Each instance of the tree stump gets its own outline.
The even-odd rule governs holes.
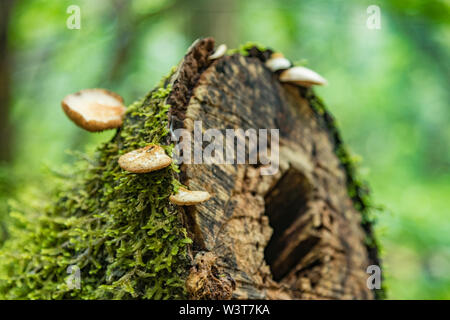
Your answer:
[[[325,110],[317,107],[320,102],[310,89],[280,83],[277,75],[264,66],[264,62],[272,51],[249,48],[246,56],[237,53],[211,62],[207,59],[213,48],[213,39],[204,39],[196,43],[185,57],[173,79],[174,89],[167,102],[171,105],[170,120],[174,129],[183,128],[194,134],[194,121],[202,121],[203,131],[211,128],[226,129],[279,128],[279,145],[280,171],[274,175],[261,175],[261,166],[246,164],[190,164],[181,166],[180,181],[194,190],[207,190],[214,196],[209,202],[183,210],[188,230],[194,241],[192,254],[208,252],[215,261],[215,266],[235,281],[232,298],[245,299],[366,299],[375,297],[366,285],[368,265],[378,263],[376,249],[366,247],[365,240],[372,230],[362,226],[362,218],[347,190],[349,175],[336,153],[340,144],[337,132],[329,126],[331,117]],[[201,265],[193,268],[192,273],[199,272]]]
[[[272,72],[263,64],[273,51],[249,46],[236,53],[213,60],[207,58],[214,52],[214,39],[208,38],[195,41],[175,70],[144,98],[129,106],[122,126],[112,140],[99,147],[96,157],[88,161],[82,172],[67,179],[70,187],[57,193],[51,205],[21,215],[18,208],[15,213],[19,223],[0,252],[0,297],[52,299],[133,298],[251,299],[369,299],[377,297],[366,285],[368,265],[379,264],[376,243],[368,213],[370,204],[366,189],[355,177],[355,169],[341,140],[332,117],[311,89],[279,82],[279,73]],[[170,153],[171,136],[180,128],[194,135],[197,121],[201,121],[203,131],[210,129],[224,130],[279,129],[279,141],[270,140],[265,155],[258,154],[259,163],[225,164],[188,163],[145,174],[132,174],[121,169],[117,162],[120,155],[151,143],[160,143]],[[212,196],[211,200],[195,206],[181,207],[169,203],[169,196],[180,182],[192,190],[207,190]],[[279,153],[279,170],[271,175],[264,174],[263,158],[272,156]],[[73,287],[67,280],[67,270],[78,270],[80,285]]]

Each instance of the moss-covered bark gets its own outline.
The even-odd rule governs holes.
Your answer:
[[[167,113],[169,106],[163,103],[171,89],[162,82],[161,86],[150,93],[143,99],[129,106],[123,126],[112,140],[99,147],[95,158],[84,162],[70,190],[61,190],[59,200],[44,211],[36,215],[16,214],[20,224],[12,230],[10,239],[1,250],[0,270],[0,293],[2,298],[10,299],[31,298],[43,299],[76,298],[90,299],[95,298],[181,298],[185,296],[184,281],[187,268],[186,247],[191,241],[186,235],[176,208],[168,202],[168,197],[179,184],[173,177],[177,168],[173,165],[160,171],[139,175],[127,173],[119,168],[117,160],[120,155],[131,150],[142,147],[149,143],[160,143],[168,133]],[[68,275],[67,268],[72,265],[80,267],[82,284],[80,289],[69,288],[66,282]],[[171,147],[167,145],[167,152],[171,152]]]
[[[16,225],[10,228],[10,237],[0,251],[0,299],[79,299],[188,298],[185,284],[190,269],[191,288],[199,283],[195,280],[204,268],[228,293],[223,295],[216,292],[205,297],[265,298],[314,298],[314,297],[354,298],[370,297],[365,286],[365,263],[378,263],[378,248],[372,232],[372,220],[368,216],[372,205],[363,184],[357,179],[354,166],[344,145],[331,115],[311,89],[279,84],[277,76],[264,67],[264,61],[273,51],[249,44],[229,53],[232,55],[213,62],[208,59],[215,41],[207,39],[195,43],[178,68],[145,97],[128,107],[124,123],[112,140],[100,146],[94,157],[80,163],[67,188],[56,191],[47,208],[32,213],[15,211]],[[173,146],[170,145],[169,128],[186,128],[198,116],[209,125],[232,125],[226,115],[235,113],[243,128],[251,123],[256,128],[276,127],[280,121],[286,150],[297,144],[296,157],[323,162],[328,166],[325,171],[320,165],[309,173],[301,169],[293,177],[300,177],[300,182],[294,179],[290,191],[300,190],[305,179],[315,188],[306,188],[312,199],[304,199],[312,210],[298,216],[303,225],[293,234],[315,240],[305,241],[290,249],[301,272],[297,274],[294,267],[289,275],[277,284],[266,263],[263,252],[271,233],[267,213],[264,217],[264,203],[271,195],[250,190],[251,180],[256,186],[268,181],[254,175],[240,182],[241,177],[235,169],[229,171],[202,167],[178,169],[175,165],[148,174],[131,174],[121,170],[117,163],[119,156],[150,143],[162,144],[169,155]],[[169,203],[168,198],[180,186],[180,181],[216,188],[220,185],[228,184],[222,191],[214,190],[215,198],[205,208],[180,209]],[[70,265],[81,269],[81,289],[69,287],[67,270]],[[228,240],[247,238],[249,246],[255,249],[251,257]],[[304,292],[302,277],[327,278],[314,288]],[[343,281],[340,276],[321,272],[331,265],[337,270],[347,270]],[[200,261],[206,250],[219,265],[202,265]],[[251,266],[236,263],[238,254],[261,268],[253,273]],[[313,263],[303,260],[298,248],[312,255]],[[261,218],[248,217],[250,222],[246,228],[246,214],[255,211]],[[237,225],[228,231],[227,225],[234,214]],[[262,238],[244,230],[265,230]],[[331,293],[324,293],[329,285],[341,285]],[[263,274],[258,281],[250,282],[250,276]],[[293,207],[292,212],[300,210],[304,202]],[[292,177],[289,170],[282,172],[286,179]],[[325,205],[317,206],[331,192],[331,199],[325,199]],[[347,289],[356,278],[356,289]],[[329,209],[326,201],[335,203]],[[256,173],[256,168],[243,169]],[[311,190],[324,190],[320,195]],[[350,265],[346,260],[359,260]],[[347,186],[348,193],[339,191]],[[274,177],[273,183],[283,178]]]

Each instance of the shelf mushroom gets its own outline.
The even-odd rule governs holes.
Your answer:
[[[307,87],[314,85],[326,85],[327,81],[324,78],[314,71],[304,67],[298,66],[287,69],[280,74],[280,82],[286,82],[295,84]]]
[[[121,127],[126,108],[123,104],[123,98],[116,93],[103,89],[85,89],[66,96],[61,103],[63,109],[67,116],[78,126],[88,131],[95,132]]]
[[[227,46],[224,44],[220,44],[222,45],[219,45],[215,52],[208,57],[209,60],[215,60],[220,58],[225,55],[225,54],[227,50]]]
[[[172,195],[169,197],[169,201],[176,205],[185,206],[195,205],[206,201],[210,199],[210,195],[208,192],[204,191],[192,191],[182,187],[180,187],[177,193]]]
[[[146,147],[131,151],[119,157],[118,162],[120,167],[125,170],[132,173],[146,173],[162,169],[168,166],[172,163],[172,158],[167,155],[162,147],[155,144],[151,144]]]
[[[268,68],[273,72],[290,68],[292,66],[291,62],[287,59],[286,59],[282,53],[276,52],[271,55],[269,59],[265,63]]]

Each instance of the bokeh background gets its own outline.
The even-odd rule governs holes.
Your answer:
[[[343,137],[353,152],[361,157],[360,174],[371,186],[374,202],[384,207],[377,214],[376,232],[381,242],[385,282],[389,299],[450,299],[450,0],[391,0],[387,1],[345,0],[133,0],[0,0],[0,221],[0,244],[7,235],[4,228],[10,218],[8,214],[16,201],[37,201],[39,192],[49,187],[48,173],[58,174],[58,168],[69,168],[76,159],[74,153],[92,151],[99,142],[108,140],[114,133],[89,134],[73,125],[61,111],[60,102],[65,95],[89,87],[103,87],[120,93],[128,104],[145,94],[178,62],[193,40],[202,36],[214,36],[218,43],[226,43],[230,49],[248,41],[255,41],[282,52],[293,61],[299,61],[328,78],[329,86],[316,89],[338,121]],[[65,24],[70,15],[66,11],[71,4],[81,8],[81,29],[69,30]],[[378,5],[381,10],[381,29],[369,29],[366,24],[369,15],[366,10],[369,5]]]

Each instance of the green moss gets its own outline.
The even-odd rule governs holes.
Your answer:
[[[351,155],[347,147],[342,140],[335,120],[327,110],[322,100],[310,91],[308,97],[312,107],[316,113],[322,119],[334,141],[335,146],[334,150],[341,163],[345,170],[347,178],[347,187],[348,193],[356,209],[362,213],[362,222],[363,226],[375,224],[375,220],[372,214],[374,209],[379,209],[372,202],[367,184],[358,177],[357,170],[357,157]],[[376,245],[376,240],[374,239],[369,239],[365,242]]]
[[[187,244],[191,243],[182,224],[177,210],[168,202],[168,197],[179,184],[174,178],[174,173],[177,169],[174,165],[159,171],[146,174],[132,174],[121,170],[117,163],[118,157],[122,154],[150,143],[161,143],[167,134],[167,111],[169,107],[163,103],[171,88],[162,86],[148,94],[145,98],[129,106],[124,124],[113,139],[99,147],[95,156],[91,159],[78,163],[76,172],[66,189],[55,192],[49,206],[40,210],[20,208],[12,213],[17,223],[10,230],[11,236],[0,252],[0,297],[8,299],[56,299],[67,298],[90,299],[146,298],[151,299],[185,298],[184,282],[187,265]],[[66,283],[67,268],[72,265],[79,266],[81,273],[81,289],[70,289]],[[170,153],[172,146],[166,146],[166,150]]]
[[[365,244],[369,254],[369,259],[372,264],[381,265],[379,257],[380,248],[380,244],[374,234],[373,228],[376,223],[376,218],[375,213],[381,211],[381,207],[375,205],[372,201],[367,183],[359,178],[357,165],[358,157],[352,156],[341,138],[337,123],[331,114],[327,110],[323,101],[309,89],[306,94],[314,111],[323,122],[327,128],[334,142],[334,151],[345,171],[347,180],[347,190],[350,197],[356,210],[360,211],[362,218],[361,225],[366,233]],[[375,290],[376,299],[381,299],[385,298],[385,286],[381,290]]]
[[[168,201],[168,196],[181,185],[173,176],[178,170],[175,165],[156,172],[145,174],[130,174],[120,169],[117,162],[119,156],[134,149],[143,147],[149,143],[162,143],[168,134],[167,123],[168,106],[163,103],[170,91],[165,77],[160,83],[158,88],[139,101],[129,106],[123,126],[112,140],[98,148],[96,156],[78,163],[66,188],[54,193],[48,207],[18,207],[11,214],[17,223],[8,231],[10,235],[0,252],[0,298],[13,299],[23,298],[46,299],[71,298],[87,299],[110,298],[142,298],[157,299],[186,297],[184,285],[188,261],[187,256],[187,245],[192,242],[187,236],[177,211]],[[372,230],[374,222],[373,211],[378,209],[371,201],[367,186],[357,176],[355,161],[342,141],[335,121],[322,102],[312,91],[308,90],[306,95],[318,117],[323,121],[334,141],[335,151],[346,173],[348,192],[356,208],[362,215],[362,226],[366,232],[366,244],[372,263],[379,264],[378,257],[379,246]],[[81,271],[81,289],[71,289],[66,285],[67,267],[77,265]],[[239,53],[245,56],[255,47],[261,52],[267,49],[253,43],[248,43],[228,53]],[[384,298],[384,290],[376,290],[377,298]],[[173,146],[165,146],[166,151],[171,154]]]
[[[266,50],[266,47],[265,47],[258,43],[254,42],[248,42],[246,43],[241,45],[237,48],[229,49],[227,52],[227,54],[231,55],[232,54],[238,53],[244,56],[248,56],[251,49],[256,48],[260,51],[262,52]]]

